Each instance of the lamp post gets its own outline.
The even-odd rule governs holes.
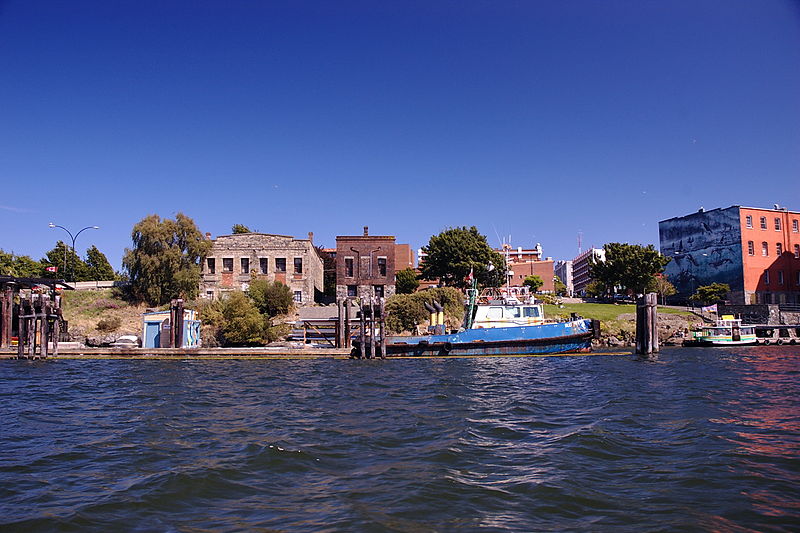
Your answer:
[[[66,227],[59,225],[49,222],[48,227],[52,228],[60,228],[67,232],[71,238],[73,255],[75,252],[75,243],[78,236],[84,231],[90,229],[99,229],[99,226],[88,226],[83,228],[73,235]],[[65,243],[64,260],[64,270],[66,276],[67,266],[67,252],[66,245]],[[74,278],[74,271],[73,276]]]

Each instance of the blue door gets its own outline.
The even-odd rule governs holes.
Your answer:
[[[160,348],[160,330],[161,322],[147,322],[146,326],[144,343],[144,347],[149,348]]]

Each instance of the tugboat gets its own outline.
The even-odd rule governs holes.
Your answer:
[[[742,325],[741,319],[737,319],[732,315],[724,315],[713,325],[706,325],[702,326],[695,331],[692,338],[684,342],[684,346],[712,346],[753,345],[757,344],[757,340],[754,326]]]
[[[586,352],[590,352],[592,338],[599,338],[599,321],[586,319],[575,316],[565,322],[547,321],[544,317],[543,306],[522,288],[495,289],[478,297],[474,280],[472,288],[467,290],[468,306],[463,325],[458,331],[449,333],[443,331],[443,325],[433,327],[435,334],[408,337],[394,336],[386,338],[386,356],[492,356],[515,355],[551,355]]]

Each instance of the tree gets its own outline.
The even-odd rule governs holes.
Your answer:
[[[251,280],[247,294],[252,300],[259,312],[268,317],[273,317],[282,314],[287,314],[294,304],[292,292],[290,288],[284,284],[278,281],[273,282],[268,280]]]
[[[6,253],[0,248],[0,275],[4,275],[18,277],[42,277],[43,273],[43,267],[41,263],[34,260],[28,256],[19,256],[12,253]]]
[[[674,295],[677,291],[673,284],[668,281],[666,277],[662,276],[654,276],[653,280],[648,286],[646,290],[649,292],[656,292],[662,299],[662,304],[666,304],[666,297]]]
[[[87,281],[91,280],[88,267],[69,245],[60,240],[56,244],[54,248],[47,252],[45,257],[40,260],[44,277],[59,279],[66,279],[70,281]],[[45,271],[49,267],[56,267],[58,272]],[[65,253],[66,251],[66,269],[64,263]]]
[[[727,295],[730,291],[730,287],[728,284],[718,283],[713,283],[710,285],[699,287],[695,293],[690,296],[690,300],[696,301],[708,304],[715,302],[724,301]]]
[[[533,294],[536,292],[543,286],[544,282],[540,276],[536,275],[530,275],[526,276],[523,282],[523,286],[527,286]]]
[[[122,264],[130,277],[132,297],[136,300],[146,302],[150,305],[161,305],[177,297],[192,299],[198,295],[201,269],[200,264],[210,249],[212,243],[204,238],[192,219],[182,213],[178,213],[175,219],[161,219],[157,214],[149,215],[136,224],[132,231],[133,248],[126,249]]]
[[[410,294],[397,294],[387,299],[385,307],[387,315],[386,324],[389,330],[398,333],[405,331],[414,331],[417,325],[422,323],[430,317],[424,306],[425,302],[430,303],[435,300],[443,306],[446,319],[451,328],[459,326],[463,320],[464,310],[464,295],[458,290],[451,287],[442,287],[424,290]]]
[[[401,294],[409,294],[414,293],[420,284],[415,271],[411,268],[407,268],[396,272],[396,293]]]
[[[641,294],[652,281],[655,274],[663,272],[664,268],[671,259],[660,254],[652,245],[644,246],[625,243],[609,243],[604,245],[605,255],[605,262],[594,259],[590,266],[590,273],[593,279],[601,281],[608,289],[621,288],[624,292],[631,291],[636,294]]]
[[[596,298],[600,298],[607,295],[608,291],[606,286],[602,282],[598,280],[594,280],[586,285],[585,290],[586,294],[592,297]]]
[[[102,281],[115,280],[115,273],[105,255],[101,252],[93,245],[87,250],[87,259],[85,263],[88,271],[89,278],[93,281],[97,280]]]
[[[558,276],[554,276],[554,291],[556,295],[561,296],[565,296],[567,293],[567,286],[562,282]]]
[[[234,224],[231,230],[233,234],[239,234],[252,233],[252,232],[247,226],[240,224]]]
[[[465,288],[470,284],[466,279],[471,271],[481,286],[496,287],[505,283],[506,267],[504,257],[489,246],[485,237],[479,233],[476,227],[448,228],[439,234],[431,237],[428,245],[421,248],[426,255],[421,267],[421,278],[429,280],[439,279],[441,285]]]

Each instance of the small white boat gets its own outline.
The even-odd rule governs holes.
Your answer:
[[[742,345],[753,345],[757,343],[754,326],[742,325],[741,320],[736,318],[732,315],[724,315],[713,325],[704,325],[694,332],[693,338],[687,341],[685,345],[719,346]]]

